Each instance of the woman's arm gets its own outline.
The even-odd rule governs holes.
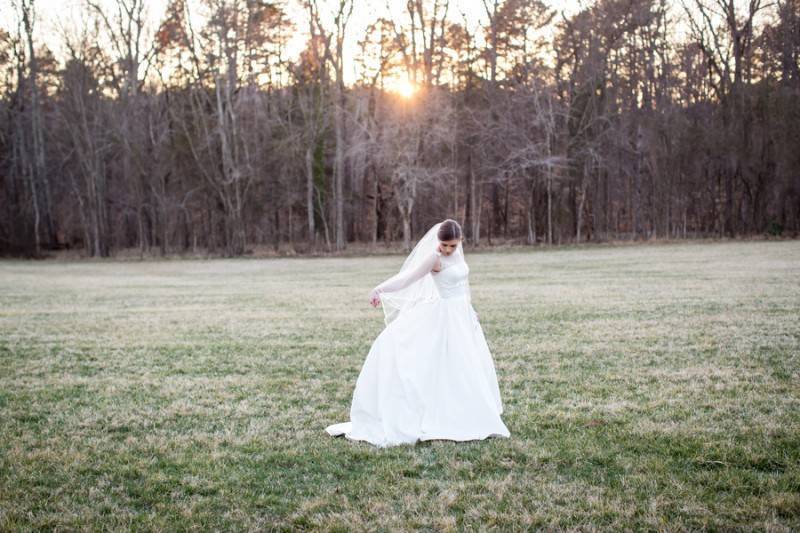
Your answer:
[[[437,253],[431,253],[414,269],[405,272],[401,272],[374,287],[370,294],[370,303],[377,305],[376,301],[381,293],[398,291],[418,280],[431,271],[437,263],[438,257]]]
[[[479,320],[479,316],[477,312],[474,308],[472,304],[471,295],[471,288],[469,284],[469,281],[467,281],[467,290],[469,297],[468,296],[469,306],[470,308],[475,317],[475,318]]]

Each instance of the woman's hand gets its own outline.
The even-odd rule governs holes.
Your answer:
[[[380,296],[379,292],[374,289],[370,292],[369,301],[370,305],[374,306],[372,307],[377,307],[380,303]]]

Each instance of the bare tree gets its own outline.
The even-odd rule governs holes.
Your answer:
[[[334,87],[334,122],[336,149],[334,169],[335,238],[336,249],[341,250],[345,248],[344,217],[344,192],[345,170],[345,112],[347,104],[344,80],[344,41],[346,36],[347,26],[353,11],[353,0],[339,0],[338,8],[333,15],[334,32],[328,32],[321,20],[317,0],[309,0],[307,6],[311,22],[311,33],[312,39],[320,36],[325,48],[325,58],[332,66],[335,74]]]
[[[41,102],[41,89],[39,85],[40,63],[35,44],[35,28],[39,17],[34,0],[11,0],[11,7],[17,19],[17,33],[13,48],[16,60],[17,88],[16,100],[18,105],[14,115],[15,125],[13,144],[16,155],[12,171],[23,177],[23,181],[28,188],[28,198],[33,217],[32,233],[34,255],[39,256],[42,252],[42,225],[45,231],[45,242],[52,244],[55,239],[51,205],[50,181],[48,176],[44,128],[44,119]]]
[[[62,151],[62,156],[78,206],[83,228],[86,251],[91,256],[109,256],[111,249],[111,222],[109,210],[109,180],[108,165],[114,144],[108,115],[109,107],[102,95],[102,86],[99,75],[107,61],[97,44],[97,34],[92,31],[92,25],[86,24],[75,34],[63,33],[64,42],[69,52],[69,58],[64,70],[59,90],[58,125],[66,134]]]
[[[404,249],[410,249],[411,241],[411,218],[420,190],[439,180],[443,180],[452,174],[454,170],[438,163],[443,155],[451,153],[454,147],[454,139],[449,125],[452,120],[453,112],[448,96],[444,91],[432,89],[422,98],[418,98],[413,102],[400,98],[396,100],[392,110],[386,117],[382,141],[381,162],[384,169],[391,177],[391,181],[402,222]]]
[[[745,87],[752,80],[752,48],[754,40],[754,18],[765,7],[760,0],[748,0],[743,14],[734,0],[695,0],[691,8],[682,0],[693,36],[708,62],[712,72],[711,85],[720,103],[723,132],[729,136],[728,164],[724,170],[724,228],[725,234],[732,236],[736,233],[735,220],[735,182],[737,178],[743,179],[746,172],[742,160],[742,155],[751,148],[750,130],[747,126],[750,117],[745,105],[746,92]]]

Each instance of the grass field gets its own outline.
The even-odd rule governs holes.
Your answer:
[[[494,357],[511,438],[462,443],[438,441],[386,449],[326,436],[324,426],[347,420],[352,390],[371,343],[383,327],[382,312],[367,305],[368,290],[400,268],[402,255],[362,258],[191,260],[135,262],[0,262],[0,530],[39,529],[233,530],[322,528],[525,529],[800,529],[800,241],[698,243],[559,249],[467,255],[474,303]]]

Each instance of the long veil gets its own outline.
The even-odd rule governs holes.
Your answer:
[[[438,290],[431,274],[429,272],[400,290],[382,293],[380,297],[385,317],[385,322],[387,326],[403,311],[424,301],[430,301],[440,298]],[[398,273],[390,279],[402,278],[415,270],[432,253],[437,253],[438,239],[438,232],[442,222],[439,222],[430,228],[410,252]],[[464,260],[462,241],[458,245],[452,256],[454,262]]]

